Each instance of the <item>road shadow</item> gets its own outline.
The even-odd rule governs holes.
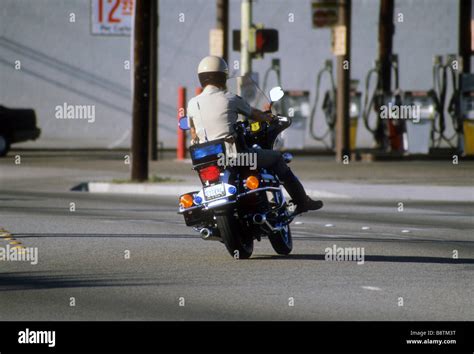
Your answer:
[[[174,239],[178,238],[189,239],[200,239],[200,235],[186,234],[174,234],[166,233],[160,234],[156,233],[144,234],[129,234],[125,233],[123,234],[101,233],[16,233],[11,236],[18,237],[23,239],[34,238],[99,238],[145,238],[170,239]]]
[[[118,287],[143,286],[159,286],[168,285],[167,283],[157,282],[156,279],[137,277],[136,273],[130,274],[62,274],[50,272],[34,271],[36,272],[18,272],[0,273],[0,292],[5,291],[30,290],[47,289],[74,288]]]
[[[464,258],[459,258],[457,259],[438,257],[409,256],[368,255],[364,257],[364,262],[379,262],[402,263],[422,263],[445,264],[474,264],[474,259]],[[295,255],[281,256],[277,255],[259,256],[254,256],[249,259],[251,260],[271,260],[288,261],[297,260],[320,261],[325,261],[325,254],[293,254]],[[357,264],[357,261],[353,262]]]

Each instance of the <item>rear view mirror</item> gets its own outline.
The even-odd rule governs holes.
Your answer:
[[[189,118],[186,116],[180,117],[178,125],[181,130],[188,130],[192,127],[190,125]]]
[[[272,88],[269,93],[271,101],[273,102],[277,102],[278,101],[284,96],[284,92],[281,87],[277,86]]]

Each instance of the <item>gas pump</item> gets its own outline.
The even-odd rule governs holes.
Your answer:
[[[309,108],[309,92],[301,90],[286,90],[281,103],[283,110],[292,120],[291,126],[281,133],[281,141],[277,141],[275,144],[278,149],[280,146],[285,149],[300,150],[304,149],[306,130],[306,122],[308,118],[310,109]]]
[[[374,135],[374,139],[384,151],[388,151],[411,154],[428,154],[435,138],[434,133],[439,132],[443,137],[445,128],[443,110],[446,89],[444,85],[445,77],[440,79],[443,84],[439,84],[438,76],[434,75],[435,88],[429,91],[401,91],[399,85],[399,69],[397,56],[393,55],[391,59],[391,66],[394,73],[395,83],[392,91],[386,94],[381,90],[380,73],[380,64],[376,61],[373,69],[368,72],[366,79],[366,92],[363,117],[366,128]],[[375,112],[378,119],[376,127],[372,127],[369,120],[371,111]],[[377,85],[370,96],[370,83],[373,74],[377,76]],[[388,117],[383,112],[389,111]],[[436,119],[438,123],[438,129],[435,123]],[[437,73],[437,69],[433,70]]]
[[[458,88],[459,86],[457,74],[451,66],[459,60],[461,60],[454,55],[448,55],[446,58],[446,64],[443,63],[443,57],[438,55],[434,57],[433,64],[433,91],[436,101],[438,114],[437,121],[433,126],[433,133],[432,135],[433,147],[439,148],[443,141],[447,143],[450,148],[456,148],[456,143],[452,142],[457,136],[459,142],[459,134],[462,133],[462,128],[458,118],[459,114],[458,100],[459,94]],[[446,126],[445,107],[446,97],[448,82],[448,70],[450,73],[451,82],[453,93],[448,106],[448,112],[451,116],[453,127],[455,132],[451,137],[447,137],[445,130]]]
[[[276,111],[284,112],[293,120],[291,126],[284,130],[279,137],[275,140],[274,148],[278,150],[284,149],[299,150],[304,149],[305,135],[305,124],[309,114],[309,92],[300,90],[284,90],[285,94],[281,100],[274,104]],[[265,71],[263,82],[263,92],[267,92],[268,79],[271,72],[274,72],[276,76],[278,86],[281,86],[281,78],[280,61],[277,57],[272,60],[271,66]]]
[[[335,85],[333,73],[333,64],[331,59],[325,61],[325,66],[317,73],[315,100],[310,113],[309,131],[312,138],[317,141],[321,142],[329,149],[335,149],[335,143],[336,107],[336,95],[337,89]],[[358,80],[351,80],[350,101],[350,148],[355,150],[358,122],[361,115],[361,92],[357,92]],[[330,88],[325,92],[321,108],[325,117],[326,129],[323,133],[319,135],[315,133],[316,111],[318,106],[322,78],[324,74],[328,75],[330,82]],[[326,138],[330,135],[330,146],[326,142]]]
[[[474,156],[474,74],[468,73],[462,73],[459,78],[459,91],[457,108],[458,112],[458,126],[459,130],[458,149],[461,152],[465,155],[470,156]]]
[[[440,145],[441,141],[445,141],[451,148],[455,148],[459,153],[470,156],[474,155],[474,74],[470,73],[462,73],[462,58],[452,54],[446,56],[445,64],[443,58],[439,56],[434,57],[433,76],[437,97],[439,101],[440,111],[440,119],[435,132],[437,135],[434,140],[437,147]],[[447,110],[451,118],[454,132],[450,138],[445,135],[445,130],[444,112],[447,88],[449,77],[451,80],[452,94],[448,104]],[[453,141],[457,138],[457,142]]]
[[[275,74],[277,79],[277,83],[281,88],[281,74],[280,59],[276,58],[272,58],[271,66],[265,72],[263,81],[262,90],[267,93],[267,87],[269,74],[273,71]]]
[[[311,137],[315,140],[323,143],[326,148],[330,149],[334,147],[331,141],[331,145],[326,144],[326,137],[334,130],[336,121],[336,90],[333,73],[333,64],[331,59],[327,59],[324,66],[317,74],[315,98],[314,104],[311,109],[310,116],[309,129]],[[330,82],[330,89],[325,92],[323,102],[321,107],[324,113],[327,127],[325,131],[319,135],[315,133],[315,128],[316,112],[319,100],[321,83],[322,78],[324,74],[327,74]]]
[[[394,88],[388,93],[384,93],[382,89],[381,78],[381,70],[379,60],[374,61],[374,67],[370,69],[366,76],[365,87],[365,93],[364,106],[362,115],[365,127],[373,134],[376,144],[384,151],[395,151],[402,152],[405,150],[404,145],[405,140],[403,136],[405,129],[404,119],[388,119],[385,121],[380,120],[380,107],[384,106],[391,107],[399,107],[402,101],[401,92],[399,88],[399,76],[398,55],[391,55],[391,68],[394,73]],[[376,115],[377,119],[375,127],[372,127],[370,123],[370,115],[373,111]],[[371,93],[370,88],[370,84],[373,77],[376,77],[376,84]]]
[[[435,118],[437,114],[435,99],[431,91],[407,91],[403,93],[402,103],[403,101],[402,109],[410,109],[414,113],[411,119],[407,119],[405,122],[406,133],[404,133],[404,143],[405,151],[410,154],[429,154],[430,149]]]

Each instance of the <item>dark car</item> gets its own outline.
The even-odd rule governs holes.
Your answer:
[[[40,136],[41,130],[36,125],[36,115],[34,110],[30,109],[10,109],[0,105],[0,157],[5,156],[9,151],[11,144],[31,140],[35,140]]]

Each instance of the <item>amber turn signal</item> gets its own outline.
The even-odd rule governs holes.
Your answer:
[[[188,194],[187,194],[180,196],[180,203],[178,204],[184,208],[188,208],[192,206],[193,204],[193,199],[192,195]]]
[[[246,187],[252,190],[258,188],[259,184],[259,181],[257,177],[253,176],[249,176],[246,181]]]

